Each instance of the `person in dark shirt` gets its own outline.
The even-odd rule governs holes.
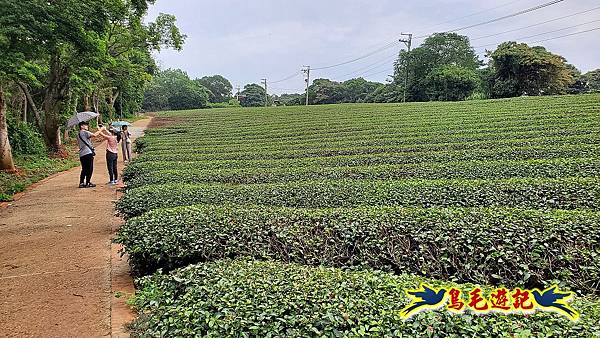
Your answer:
[[[91,133],[89,130],[89,124],[86,122],[81,122],[79,125],[78,141],[79,149],[79,155],[82,168],[80,176],[79,188],[92,188],[97,186],[90,181],[93,173],[93,166],[95,153],[92,138],[101,134],[103,127],[95,133]]]

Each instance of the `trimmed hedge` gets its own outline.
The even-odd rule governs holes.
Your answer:
[[[364,271],[347,271],[331,268],[313,268],[292,264],[238,260],[226,260],[213,263],[193,265],[169,275],[157,275],[139,280],[140,289],[131,302],[141,315],[132,325],[132,336],[155,337],[187,337],[196,336],[219,337],[332,337],[350,336],[387,337],[514,337],[588,337],[600,335],[600,302],[577,297],[572,306],[582,314],[578,322],[572,322],[556,314],[540,312],[528,316],[495,314],[479,315],[453,315],[443,310],[420,313],[407,320],[400,318],[400,311],[410,302],[404,291],[416,288],[421,280],[407,275],[396,276],[380,272]],[[426,281],[437,287],[441,283]],[[472,289],[469,285],[464,287],[465,291]]]
[[[398,179],[409,178],[432,179],[496,179],[522,177],[541,178],[584,177],[600,177],[600,159],[596,158],[539,160],[523,161],[484,161],[441,163],[431,163],[415,165],[390,165],[343,167],[321,167],[311,166],[307,167],[262,169],[258,168],[238,169],[217,169],[213,170],[191,169],[177,169],[155,170],[142,175],[128,175],[127,187],[132,188],[155,184],[166,184],[174,182],[183,184],[208,183],[231,183],[244,184],[289,182],[306,180],[329,179],[354,179],[358,180],[377,179]]]
[[[579,157],[595,157],[600,151],[600,144],[562,144],[560,145],[541,145],[517,147],[507,146],[508,147],[440,150],[440,149],[433,150],[413,151],[415,149],[402,149],[395,152],[389,149],[368,147],[362,148],[333,149],[313,150],[302,150],[255,152],[200,153],[191,153],[183,151],[153,152],[146,153],[137,161],[167,161],[165,162],[216,160],[269,160],[278,159],[283,160],[287,159],[324,158],[333,158],[341,156],[355,156],[362,158],[376,155],[394,158],[394,162],[381,162],[402,164],[430,162],[465,161],[467,160],[532,159],[538,158],[543,159],[562,157],[568,158]]]
[[[600,293],[600,213],[588,212],[544,211],[507,209],[409,209],[385,207],[373,208],[315,210],[259,207],[191,206],[150,212],[127,221],[118,232],[116,242],[123,244],[133,268],[138,274],[149,274],[160,268],[169,270],[190,264],[240,256],[337,267],[366,267],[398,273],[408,272],[438,279],[515,287],[544,287],[557,282],[562,286],[585,293]]]
[[[167,185],[153,185],[129,190],[117,203],[118,210],[126,217],[136,216],[153,209],[199,204],[216,204],[227,203],[319,208],[324,207],[348,207],[362,205],[377,205],[431,207],[486,207],[499,206],[525,208],[545,208],[568,209],[588,208],[597,210],[600,206],[600,180],[591,178],[574,178],[570,179],[529,179],[491,180],[429,180],[368,181],[332,180],[297,182],[278,184],[238,185],[240,186],[218,184],[196,185],[171,184]]]

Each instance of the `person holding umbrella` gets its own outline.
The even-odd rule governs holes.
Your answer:
[[[103,127],[95,133],[91,133],[89,130],[89,124],[87,121],[79,122],[78,142],[79,148],[79,155],[82,168],[80,176],[79,188],[92,188],[97,186],[91,182],[95,152],[93,145],[92,138],[101,135],[104,128]]]

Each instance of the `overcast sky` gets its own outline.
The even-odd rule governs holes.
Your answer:
[[[159,13],[169,13],[177,16],[179,28],[188,36],[183,52],[164,51],[156,55],[162,68],[182,68],[193,78],[207,75],[220,74],[228,78],[234,86],[260,82],[265,77],[270,81],[276,81],[298,72],[296,78],[270,85],[270,93],[301,92],[304,84],[300,70],[303,65],[319,67],[335,64],[363,56],[397,40],[401,32],[410,32],[421,35],[458,28],[491,20],[548,2],[549,0],[452,1],[448,0],[427,1],[423,0],[250,0],[159,0],[150,10],[148,20],[152,20]],[[473,45],[482,56],[486,48],[491,49],[499,42],[510,40],[533,42],[600,27],[600,0],[565,0],[558,4],[527,14],[459,32],[470,37]],[[600,67],[600,30],[538,43],[553,52],[562,55],[584,72]],[[312,72],[311,79],[323,77],[339,80],[362,76],[370,80],[383,82],[392,71],[393,60],[401,46],[396,45],[362,60],[339,67]],[[533,27],[518,29],[531,25],[596,8],[596,10]],[[482,36],[504,32],[509,30],[516,30],[505,34],[487,38]],[[418,45],[422,40],[417,39],[413,44]]]

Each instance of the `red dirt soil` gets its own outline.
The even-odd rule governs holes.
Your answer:
[[[98,146],[94,167],[93,181],[98,187],[90,189],[78,189],[80,167],[53,176],[31,187],[14,201],[0,208],[0,337],[81,337],[128,336],[122,326],[134,318],[125,304],[126,297],[116,298],[115,294],[120,291],[128,295],[134,291],[125,256],[121,258],[117,252],[119,248],[111,243],[111,239],[123,220],[115,216],[114,203],[118,197],[117,189],[105,184],[108,180],[105,157],[105,144]],[[149,120],[139,120],[130,129],[135,135],[147,127]],[[123,166],[120,157],[119,168]]]

